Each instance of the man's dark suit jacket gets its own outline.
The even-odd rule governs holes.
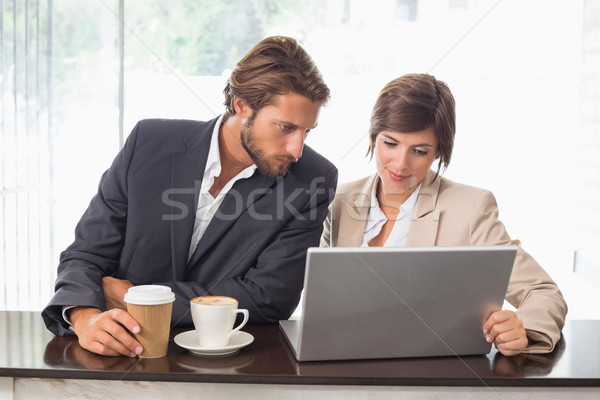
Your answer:
[[[274,323],[291,315],[298,303],[303,284],[306,248],[318,245],[323,223],[337,183],[337,169],[329,162],[306,145],[300,159],[283,178],[269,179],[256,170],[250,178],[237,181],[225,197],[189,261],[188,257],[199,192],[216,119],[206,122],[183,120],[145,120],[138,123],[111,166],[102,176],[98,190],[76,228],[74,242],[61,254],[54,296],[41,314],[49,330],[58,335],[72,334],[62,316],[62,306],[89,306],[106,310],[101,278],[108,276],[131,281],[134,285],[157,284],[170,286],[176,295],[172,322],[174,326],[192,326],[189,311],[189,298],[204,295],[227,295],[239,299],[240,308],[249,309],[251,323]]]

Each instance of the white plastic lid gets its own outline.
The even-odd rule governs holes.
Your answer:
[[[127,303],[141,305],[155,305],[169,303],[175,301],[175,296],[170,287],[161,285],[141,285],[131,287],[125,295],[123,300]]]

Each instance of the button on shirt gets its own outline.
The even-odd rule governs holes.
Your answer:
[[[219,176],[221,172],[220,153],[218,140],[219,134],[219,130],[223,120],[223,114],[217,121],[213,132],[199,196],[190,248],[188,256],[188,261],[192,256],[210,222],[216,213],[224,198],[234,184],[239,180],[251,177],[254,173],[257,167],[253,164],[244,169],[228,182],[218,194],[214,198],[208,191],[213,185],[215,178]]]
[[[407,237],[417,199],[421,186],[420,184],[411,195],[399,208],[399,212],[391,232],[383,247],[402,247],[406,246]],[[379,205],[376,194],[378,185],[373,185],[373,189],[371,195],[371,205],[368,214],[362,240],[361,247],[368,247],[368,243],[379,234],[383,226],[388,220]]]

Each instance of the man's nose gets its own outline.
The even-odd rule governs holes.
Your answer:
[[[293,134],[288,136],[285,148],[286,153],[297,159],[299,159],[302,155],[303,148],[305,137],[303,133],[298,131]]]

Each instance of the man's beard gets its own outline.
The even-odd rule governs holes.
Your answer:
[[[265,149],[261,148],[255,137],[254,123],[254,116],[251,116],[241,127],[241,141],[242,145],[253,161],[261,173],[267,177],[273,179],[285,176],[288,172],[292,164],[298,160],[288,155],[278,155],[267,157],[263,154]],[[286,160],[291,162],[286,165],[279,165],[277,160]]]

